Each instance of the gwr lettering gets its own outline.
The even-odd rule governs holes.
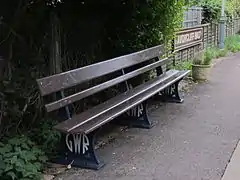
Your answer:
[[[66,144],[70,152],[71,151],[72,153],[79,154],[85,154],[88,150],[88,148],[90,144],[89,145],[89,140],[87,136],[88,135],[82,134],[67,134],[66,137]],[[69,137],[72,136],[72,138]]]
[[[128,115],[130,116],[141,117],[141,116],[143,113],[143,105],[141,104],[137,106],[128,111]]]

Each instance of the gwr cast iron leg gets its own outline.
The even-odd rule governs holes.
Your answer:
[[[167,102],[182,103],[184,101],[180,94],[179,89],[179,84],[182,79],[181,79],[170,86],[166,88],[160,92],[160,99]]]
[[[128,125],[126,126],[140,128],[149,129],[153,126],[150,120],[149,119],[147,112],[147,102],[144,102],[131,109],[121,118],[118,119],[119,124],[124,125]]]
[[[61,150],[61,156],[53,160],[54,163],[62,164],[63,165],[67,165],[71,164],[72,166],[77,167],[97,170],[104,166],[104,164],[97,158],[94,147],[95,143],[95,138],[96,132],[93,132],[89,134],[82,134],[84,133],[76,134],[70,134],[64,135],[65,139],[62,140],[62,143],[64,143],[63,148],[63,150]]]

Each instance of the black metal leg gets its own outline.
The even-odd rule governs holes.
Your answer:
[[[140,128],[149,129],[153,126],[149,119],[147,112],[147,102],[143,102],[143,103],[138,105],[130,110],[123,116],[117,119],[117,123],[121,125],[126,125],[130,127]]]
[[[91,132],[93,133],[87,134],[87,135],[82,133],[80,134],[70,134],[64,135],[64,146],[61,154],[58,158],[51,160],[55,163],[66,165],[70,164],[74,167],[78,167],[82,168],[98,170],[105,165],[97,158],[94,147],[95,143],[95,138],[96,132]]]
[[[166,102],[170,102],[181,103],[184,101],[182,97],[180,95],[179,90],[178,86],[179,88],[179,84],[182,79],[178,81],[173,84],[167,88],[166,88],[160,92],[159,98],[164,101]]]

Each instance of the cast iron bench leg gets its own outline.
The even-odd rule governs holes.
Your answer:
[[[96,155],[94,147],[95,143],[95,138],[96,132],[93,132],[89,134],[69,134],[65,135],[65,142],[64,151],[60,157],[54,160],[52,160],[56,163],[66,165],[70,164],[75,167],[77,167],[91,169],[97,170],[104,166],[105,165],[101,162],[100,162]]]
[[[166,102],[182,103],[184,101],[180,94],[179,89],[179,84],[182,79],[179,80],[167,88],[160,92],[160,95],[158,97],[162,100]]]
[[[126,114],[121,117],[117,119],[117,123],[121,125],[126,125],[130,127],[136,128],[140,128],[149,129],[153,126],[150,120],[149,119],[147,112],[147,103],[146,101],[129,110]]]

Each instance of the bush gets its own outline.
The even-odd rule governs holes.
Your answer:
[[[191,62],[186,60],[182,60],[184,61],[177,62],[175,66],[175,69],[180,70],[191,70]]]
[[[225,57],[227,55],[228,51],[227,49],[222,49],[224,50],[218,50],[218,52],[216,58],[223,57]]]
[[[47,159],[47,158],[42,150],[33,142],[27,137],[22,135],[22,136],[15,137],[13,138],[9,138],[5,143],[1,142],[0,145],[0,179],[3,180],[39,180],[41,179],[41,175],[42,163],[44,163]]]
[[[240,35],[233,35],[235,36],[230,36],[225,39],[225,49],[227,49],[227,50],[235,53],[236,52],[240,51]]]
[[[194,58],[193,60],[193,64],[198,65],[210,65],[212,61],[213,57],[214,59],[215,54],[212,48],[207,48],[202,52],[198,53]]]
[[[31,139],[39,145],[43,151],[47,153],[47,155],[55,155],[53,154],[57,151],[57,147],[60,141],[61,135],[62,134],[54,129],[53,130],[53,126],[57,124],[57,122],[52,120],[53,119],[44,119],[40,124],[38,128],[33,129],[31,132]]]
[[[212,59],[216,57],[216,53],[215,52],[217,51],[213,51],[215,50],[211,48],[207,48],[204,52],[204,57],[202,63],[202,65],[210,65],[212,61]]]

